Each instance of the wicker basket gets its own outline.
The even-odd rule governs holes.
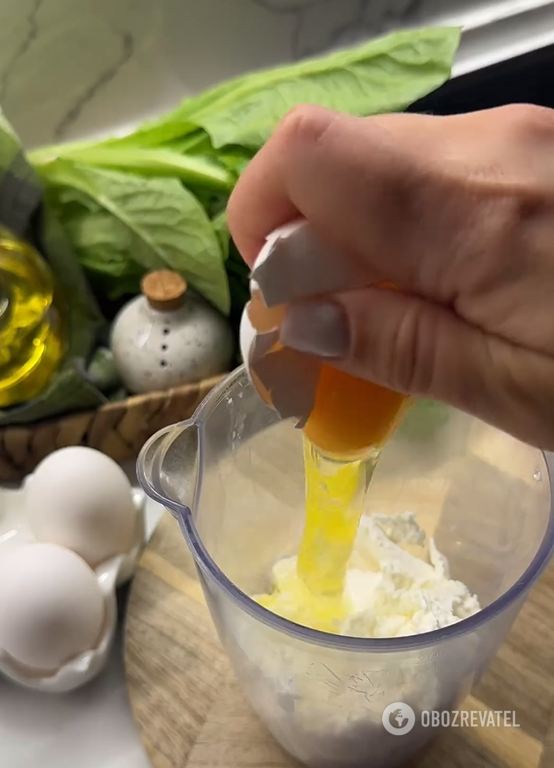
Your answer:
[[[108,404],[94,411],[79,413],[29,426],[17,426],[0,429],[0,483],[20,482],[26,474],[32,472],[38,463],[50,453],[63,447],[81,445],[98,449],[120,463],[134,460],[146,440],[161,428],[190,417],[206,395],[224,377],[218,376],[196,384],[183,386],[166,391],[131,397],[124,401]]]

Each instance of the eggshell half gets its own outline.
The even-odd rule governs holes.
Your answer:
[[[328,243],[304,220],[299,220],[278,229],[269,235],[255,262],[251,277],[254,283],[262,293],[266,306],[271,307],[317,296],[356,289],[372,283],[382,278],[370,271],[361,261],[346,255]]]
[[[273,407],[283,419],[293,418],[296,427],[304,427],[314,407],[321,366],[318,359],[285,347],[280,342],[280,326],[290,302],[360,288],[377,280],[361,262],[348,258],[324,241],[305,220],[299,220],[270,233],[255,263],[250,284],[251,299],[243,313],[240,330],[240,342],[242,357],[251,380],[264,401]]]
[[[282,346],[279,342],[279,329],[276,327],[264,332],[254,325],[252,315],[264,317],[263,309],[258,313],[260,298],[256,296],[245,309],[241,320],[240,337],[241,350],[247,371],[256,389],[264,401],[275,409],[283,419],[293,419],[297,427],[302,428],[314,406],[315,396],[320,370],[320,364],[317,360]]]

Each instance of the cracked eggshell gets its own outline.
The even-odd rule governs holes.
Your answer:
[[[241,353],[249,376],[264,402],[274,408],[283,419],[293,418],[296,427],[302,428],[314,407],[320,364],[317,360],[282,346],[279,341],[279,326],[270,327],[265,321],[270,321],[271,315],[275,319],[277,314],[263,305],[263,299],[255,291],[251,300],[245,308],[241,321],[240,334]]]
[[[251,299],[244,309],[240,327],[240,344],[242,357],[249,376],[258,392],[267,404],[273,407],[283,419],[292,418],[298,428],[304,427],[314,407],[321,366],[318,359],[285,347],[279,342],[280,326],[286,312],[287,305],[294,301],[355,289],[370,283],[367,268],[353,259],[345,256],[318,236],[306,221],[300,220],[280,228],[269,235],[254,265],[250,287]]]
[[[56,545],[35,543],[23,545],[6,553],[0,560],[0,672],[19,684],[30,688],[58,693],[78,688],[93,678],[105,666],[114,637],[117,620],[115,589],[121,558],[114,558],[95,572],[76,553]]]
[[[27,516],[30,527],[37,540],[66,547],[79,555],[93,568],[112,557],[129,553],[136,547],[138,534],[141,525],[130,482],[122,469],[110,458],[98,451],[85,447],[68,447],[52,453],[41,462],[26,482],[24,491]]]
[[[269,235],[255,262],[251,276],[252,282],[261,292],[267,307],[273,307],[304,299],[358,289],[383,279],[378,274],[371,274],[366,264],[344,253],[324,240],[306,220],[298,220],[276,230]]]

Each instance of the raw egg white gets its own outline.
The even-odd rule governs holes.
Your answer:
[[[42,461],[28,480],[25,489],[25,502],[29,523],[35,537],[40,541],[59,545],[72,550],[79,555],[92,567],[116,555],[128,553],[134,544],[137,521],[137,511],[133,502],[131,485],[124,472],[113,460],[98,451],[84,447],[69,447],[55,452]]]
[[[105,602],[95,574],[85,561],[73,552],[56,545],[37,543],[23,546],[11,551],[0,560],[0,650],[25,669],[39,673],[53,673],[70,660],[82,653],[94,649],[101,637],[105,621]]]

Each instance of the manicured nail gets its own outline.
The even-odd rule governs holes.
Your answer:
[[[284,345],[293,349],[320,357],[340,359],[348,354],[349,344],[349,330],[347,317],[342,306],[338,303],[314,301],[307,303],[292,305],[288,308],[280,330],[280,340]]]

